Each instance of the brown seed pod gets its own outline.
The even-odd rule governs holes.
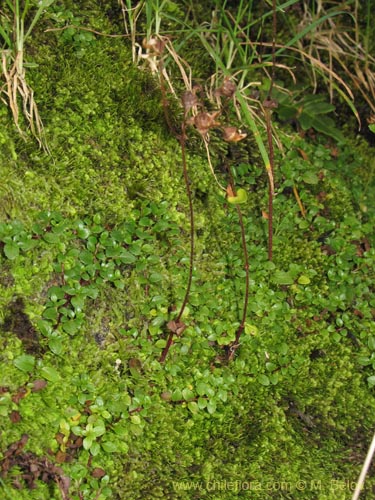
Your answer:
[[[199,103],[197,96],[192,92],[191,91],[187,91],[185,92],[184,92],[181,99],[182,101],[183,106],[186,112],[187,112],[193,107],[198,105]]]
[[[278,106],[278,102],[274,99],[267,99],[263,101],[263,104],[264,108],[269,109],[276,109]]]
[[[229,78],[225,78],[223,83],[221,87],[221,94],[226,97],[232,97],[236,90],[236,86]]]
[[[163,53],[166,43],[166,41],[156,37],[152,37],[149,39],[143,39],[142,44],[143,47],[147,50],[155,55],[160,55]]]
[[[240,133],[242,132],[235,127],[229,126],[223,128],[223,139],[228,142],[238,142],[245,138],[246,138],[247,134],[245,133]]]
[[[212,113],[205,112],[201,112],[197,114],[194,118],[194,124],[198,131],[202,135],[206,135],[209,129],[216,127],[220,125],[220,123],[216,121],[217,116],[220,114],[220,110]]]

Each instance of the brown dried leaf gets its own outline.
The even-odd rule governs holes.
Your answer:
[[[58,464],[62,464],[68,461],[67,458],[68,458],[68,454],[64,451],[59,450],[56,454],[55,457],[55,459]]]
[[[175,333],[176,331],[176,322],[173,320],[172,320],[167,323],[167,327],[171,332]]]
[[[43,389],[47,386],[47,381],[42,379],[39,379],[34,381],[31,389],[32,392],[37,392]]]
[[[169,401],[171,400],[172,394],[170,391],[165,391],[161,393],[161,398],[165,401]]]
[[[167,325],[168,329],[172,332],[178,336],[182,334],[183,332],[187,327],[187,325],[180,321],[178,322],[172,320],[167,323]]]
[[[69,500],[69,490],[71,481],[69,477],[67,476],[63,476],[63,475],[58,478],[58,483],[60,490],[61,491],[63,500]]]
[[[303,160],[308,161],[309,161],[309,159],[307,153],[301,148],[297,148],[297,150],[303,159]]]
[[[26,444],[29,438],[28,434],[23,434],[20,440],[10,445],[4,454],[5,459],[6,458],[13,456],[11,455],[16,455],[20,453]]]
[[[227,196],[230,197],[234,197],[235,195],[231,185],[228,185],[226,189]]]
[[[24,387],[20,387],[18,390],[18,392],[12,396],[12,401],[17,404],[19,403],[19,401],[25,397],[27,393],[27,389]]]
[[[187,327],[187,325],[182,322],[178,322],[177,324],[176,335],[179,336],[180,336]]]
[[[58,444],[60,444],[60,445],[64,443],[64,442],[65,437],[64,434],[60,433],[60,432],[55,435],[55,438]]]
[[[70,449],[74,449],[82,447],[83,442],[83,438],[80,436],[75,436],[72,432],[70,438],[71,438],[71,442],[69,443],[69,447]]]
[[[92,477],[99,479],[106,475],[106,473],[102,468],[96,467],[98,468],[93,469],[92,474],[91,472]]]
[[[129,368],[134,369],[138,371],[140,371],[142,368],[142,364],[140,360],[136,358],[130,358],[128,362],[129,366]]]
[[[12,423],[17,423],[21,421],[21,416],[19,412],[14,410],[10,413],[9,417]]]

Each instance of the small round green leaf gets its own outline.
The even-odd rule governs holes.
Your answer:
[[[199,412],[199,408],[197,403],[194,401],[192,401],[188,403],[188,407],[191,412],[191,413],[196,414]]]
[[[29,372],[33,370],[35,364],[35,360],[34,356],[23,354],[25,355],[21,355],[14,359],[13,363],[18,369],[24,372]]]
[[[243,189],[241,188],[237,190],[237,195],[235,196],[228,196],[227,199],[229,203],[234,204],[238,204],[245,203],[247,200],[247,192]]]
[[[90,448],[90,451],[91,455],[95,456],[99,454],[100,450],[100,446],[99,443],[95,442],[93,442]]]
[[[206,408],[207,404],[207,399],[205,398],[200,397],[199,399],[198,397],[198,402],[197,402],[199,409],[203,409]]]
[[[303,174],[302,179],[305,183],[313,185],[317,184],[319,180],[317,175],[314,173],[310,171],[307,171]]]
[[[83,440],[83,447],[85,450],[89,450],[91,447],[93,443],[93,437],[89,436],[91,437],[85,437]]]
[[[52,325],[50,322],[40,319],[37,323],[38,328],[42,335],[46,337],[50,336],[53,330]]]
[[[245,323],[245,329],[244,329],[246,334],[250,335],[254,335],[254,336],[258,335],[259,332],[257,327],[254,325],[247,323]]]
[[[163,279],[163,275],[159,273],[152,273],[149,278],[150,282],[153,283],[157,283],[162,281]]]
[[[52,307],[45,309],[43,313],[43,318],[48,319],[55,321],[56,321],[58,316],[58,312],[56,307]]]
[[[263,374],[262,374],[258,376],[258,382],[264,386],[268,386],[270,385],[270,381],[269,377]]]
[[[273,282],[278,285],[290,285],[294,283],[294,280],[290,273],[284,271],[278,270],[276,271],[275,271],[273,276],[272,279]]]
[[[213,414],[215,413],[216,409],[216,402],[212,400],[209,400],[207,404],[207,409],[208,413]]]
[[[40,372],[42,377],[51,382],[56,382],[60,380],[60,375],[56,369],[52,367],[48,366],[44,366],[41,370],[41,372]]]
[[[190,400],[194,398],[194,394],[190,389],[186,388],[182,390],[182,395],[184,400],[186,401]]]
[[[179,401],[183,399],[182,393],[181,390],[177,389],[173,391],[171,399],[173,401]]]
[[[120,257],[119,257],[122,263],[127,264],[131,264],[135,262],[136,260],[136,256],[131,253],[127,251],[122,251]]]
[[[201,396],[206,395],[207,391],[207,384],[204,382],[198,382],[196,386],[196,390],[198,395]]]
[[[107,442],[103,442],[101,445],[104,451],[108,453],[113,453],[117,451],[118,451],[118,446],[114,443],[110,441],[105,441]],[[90,450],[91,452],[91,449]]]
[[[7,242],[4,246],[4,253],[7,258],[11,260],[12,260],[18,257],[19,253],[19,246],[16,244],[12,242],[8,243]]]
[[[64,350],[62,339],[59,337],[53,337],[49,340],[48,345],[49,349],[56,355],[61,355]]]
[[[141,423],[141,419],[139,415],[135,414],[133,415],[131,415],[130,419],[132,424],[139,425]]]
[[[147,217],[143,217],[139,220],[138,224],[143,227],[146,227],[151,225],[152,223],[151,219]]]
[[[82,322],[82,320],[78,319],[74,320],[69,320],[63,323],[63,330],[70,335],[73,335],[77,333],[81,326]]]
[[[311,281],[310,278],[304,275],[301,275],[298,279],[298,283],[302,285],[306,285],[310,284]]]

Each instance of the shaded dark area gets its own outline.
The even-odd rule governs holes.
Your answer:
[[[45,457],[38,457],[35,453],[23,451],[28,441],[28,434],[23,434],[20,440],[10,445],[4,453],[4,458],[0,465],[0,471],[1,477],[6,478],[14,466],[21,472],[16,475],[13,481],[13,486],[17,489],[22,489],[25,484],[28,489],[36,489],[36,481],[40,480],[47,484],[57,483],[63,500],[69,500],[70,498],[68,493],[70,484],[70,480],[63,472],[61,468],[56,466]]]
[[[22,343],[26,353],[34,355],[39,355],[43,353],[41,346],[40,346],[37,333],[24,309],[25,305],[22,298],[18,297],[8,306],[8,313],[1,328],[4,333],[10,332],[16,335]]]

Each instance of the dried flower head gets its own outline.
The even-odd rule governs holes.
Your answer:
[[[215,119],[219,116],[220,112],[221,111],[217,111],[212,113],[204,112],[199,113],[193,118],[192,122],[198,131],[201,135],[205,136],[210,129],[217,127],[221,124]]]
[[[187,112],[192,108],[199,105],[199,101],[197,97],[194,92],[188,91],[187,91],[183,93],[181,100],[185,111]]]
[[[221,88],[222,92],[222,96],[223,95],[226,97],[232,97],[236,90],[236,86],[229,78],[225,78]]]
[[[161,55],[163,52],[167,41],[157,37],[151,37],[150,39],[146,39],[146,38],[143,40],[142,45],[146,50],[155,55]]]
[[[263,104],[264,108],[269,109],[276,109],[278,107],[278,103],[275,99],[271,99],[271,98],[263,101]]]
[[[236,86],[233,82],[233,81],[226,77],[223,82],[222,86],[215,90],[215,92],[214,92],[216,96],[223,96],[228,98],[232,97],[235,92],[237,87]]]
[[[241,133],[241,131],[235,127],[229,126],[223,128],[223,139],[228,142],[238,142],[245,138],[246,138],[247,134],[245,133]]]

